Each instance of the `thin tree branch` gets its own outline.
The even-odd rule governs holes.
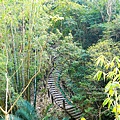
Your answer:
[[[22,95],[26,90],[29,86],[33,79],[39,74],[40,70],[29,80],[29,81],[27,85],[24,89],[20,94],[13,104],[8,111],[8,115],[10,112],[13,108]]]
[[[8,113],[4,110],[3,109],[1,106],[0,109],[4,114],[6,114]]]

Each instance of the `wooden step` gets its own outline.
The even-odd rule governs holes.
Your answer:
[[[54,96],[62,96],[63,98],[62,94],[56,93],[54,93]]]
[[[61,108],[64,108],[63,104],[60,104],[58,103]],[[66,104],[65,105],[66,107]]]
[[[55,83],[54,79],[52,82],[52,80],[48,80],[48,84],[49,82],[54,83]]]
[[[64,97],[60,98],[59,97],[54,99],[60,101],[65,100],[65,98]]]
[[[58,90],[53,88],[50,88],[49,91],[57,91],[58,93]]]
[[[51,89],[53,87],[51,86],[55,87],[57,85],[53,84],[48,84]]]
[[[53,92],[53,94],[60,94],[60,92],[58,90],[54,91],[56,90],[52,90]]]
[[[81,116],[81,112],[77,112],[70,115],[73,116],[75,118]]]
[[[50,84],[55,84],[55,82],[48,81],[47,83]]]
[[[59,90],[55,88],[55,86],[53,86],[49,89],[54,90]]]
[[[50,92],[52,93],[56,92],[59,93],[58,90],[55,90],[51,89],[53,90],[49,89]]]
[[[73,110],[68,112],[71,114],[74,114],[78,111],[75,110]]]
[[[63,107],[63,103],[57,101],[57,104],[61,107]],[[65,107],[67,104],[68,103],[65,103]]]
[[[53,100],[57,101],[61,101],[66,99],[64,98],[56,98]]]
[[[66,108],[67,111],[71,111],[69,110],[74,109],[76,108],[72,105],[67,105]]]
[[[58,90],[54,87],[56,86],[51,86],[53,85],[49,86],[49,90]]]
[[[57,86],[54,84],[48,84],[51,88]]]
[[[48,79],[47,81],[52,81],[50,82],[55,81],[53,77],[52,79]]]
[[[62,96],[63,98],[63,95],[59,93],[54,93],[54,96]]]
[[[56,86],[55,86],[52,84],[49,85],[51,86],[50,89],[55,88],[56,90]]]
[[[78,111],[74,110],[76,111],[72,110],[74,111],[70,111],[68,112],[72,115],[77,114],[82,114],[80,113],[82,112]]]
[[[64,100],[63,96],[53,96],[54,99],[60,99],[58,98],[62,99],[63,98]]]
[[[48,80],[48,83],[55,83],[55,81]]]
[[[53,79],[55,77],[51,76],[47,79]]]
[[[76,120],[81,118],[81,115],[82,113],[74,117]]]
[[[58,101],[59,104],[63,105],[63,101]],[[68,104],[65,100],[66,107]]]
[[[70,109],[65,109],[69,112],[77,111],[75,107],[74,107]]]

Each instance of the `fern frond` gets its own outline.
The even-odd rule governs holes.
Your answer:
[[[36,112],[34,108],[28,101],[24,100],[19,100],[17,104],[18,109],[15,114],[21,118],[25,120],[38,120],[38,117]]]
[[[10,114],[10,120],[24,120],[22,119],[17,116]]]

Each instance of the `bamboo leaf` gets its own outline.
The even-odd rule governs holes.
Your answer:
[[[83,116],[81,119],[82,120],[86,120]]]
[[[116,76],[113,80],[113,81],[117,81],[120,80],[120,74],[116,75]]]
[[[105,87],[105,92],[108,92],[111,86],[112,82],[111,80],[109,83],[108,81],[108,83]]]
[[[110,64],[110,67],[113,68],[115,64],[114,64],[113,60]]]
[[[110,100],[110,98],[106,98],[103,103],[103,107],[108,104],[108,103]]]
[[[99,81],[101,77],[103,72],[102,71],[98,71],[94,77],[96,79]]]
[[[104,63],[105,65],[105,56],[101,55],[102,56],[98,57],[96,64],[98,67],[100,65],[102,67]]]
[[[117,107],[117,111],[120,115],[120,103]]]
[[[108,109],[110,109],[110,107],[113,101],[113,99],[111,99],[108,104]]]
[[[112,112],[116,113],[116,107],[113,107],[113,108]]]
[[[109,90],[109,95],[112,96],[114,95],[114,90],[112,89]]]

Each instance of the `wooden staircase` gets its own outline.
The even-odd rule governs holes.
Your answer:
[[[57,78],[58,80],[59,73],[57,70],[54,75],[53,72],[48,79],[47,84],[48,92],[48,96],[51,98],[52,102],[53,103],[54,103],[61,108],[65,110],[68,115],[69,113],[69,117],[70,116],[72,120],[78,120],[79,119],[80,120],[81,115],[81,111],[73,105],[67,102],[65,98],[60,91],[58,87],[57,89],[56,82]]]

